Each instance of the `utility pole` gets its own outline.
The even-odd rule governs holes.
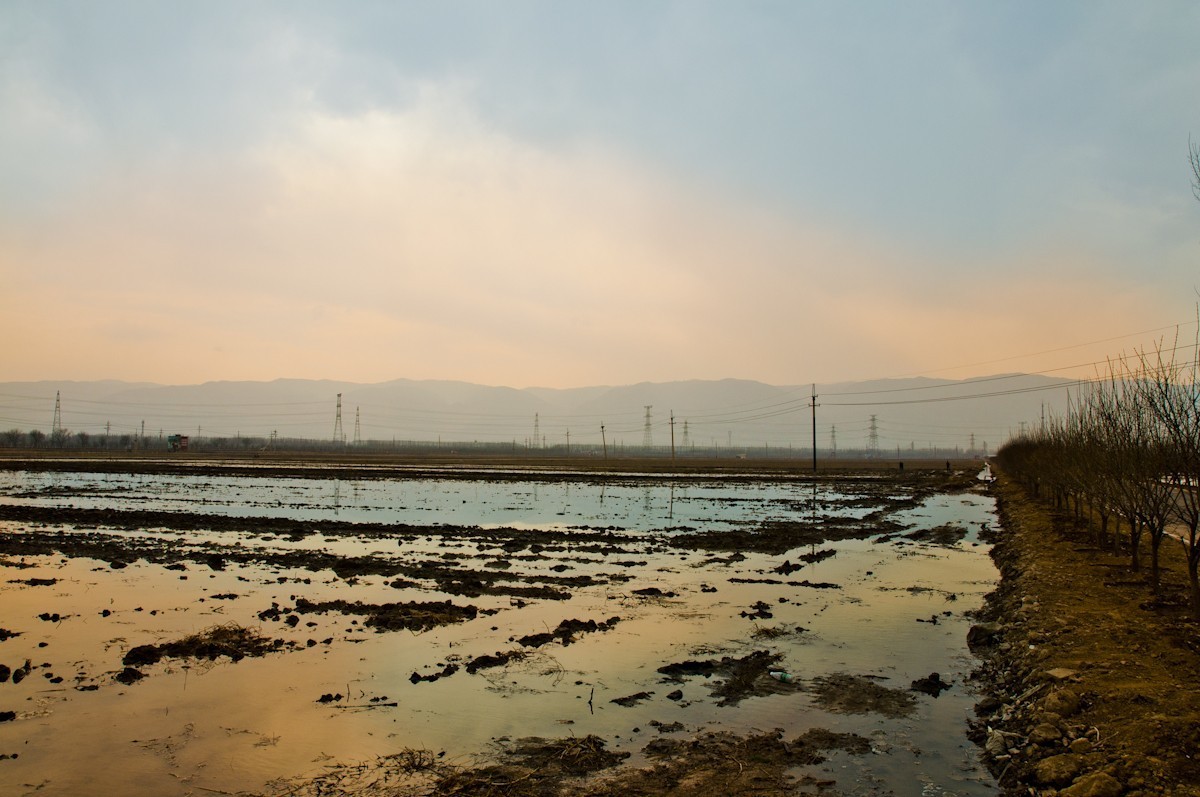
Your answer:
[[[674,433],[675,427],[675,421],[673,413],[673,409],[670,412],[670,424],[671,446],[671,458],[673,462],[675,459],[675,437]]]
[[[817,456],[816,433],[816,418],[815,411],[818,405],[816,401],[817,395],[815,392],[815,382],[812,385],[812,394],[810,404],[812,415],[812,468],[814,475],[817,471]]]
[[[570,433],[569,428],[566,431],[566,455],[569,459],[570,453]]]
[[[602,422],[600,429],[602,434],[602,438],[603,454],[605,461],[607,461],[607,446],[605,432],[605,426]]]

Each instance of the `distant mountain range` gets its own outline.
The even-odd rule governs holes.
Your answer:
[[[637,448],[645,444],[648,405],[650,442],[655,447],[674,445],[751,451],[787,448],[811,449],[813,416],[810,404],[812,385],[776,386],[748,380],[699,380],[561,389],[488,386],[464,382],[402,379],[372,384],[317,380],[282,379],[268,382],[212,382],[196,385],[165,385],[113,381],[0,383],[0,429],[53,431],[57,395],[61,428],[70,435],[109,436],[185,434],[194,437],[333,440],[341,394],[341,433],[347,441],[505,443],[517,446],[566,446],[598,446]],[[928,449],[990,452],[1022,426],[1064,413],[1074,381],[1037,375],[1005,374],[959,381],[917,378],[815,385],[817,446],[820,451],[877,449],[883,455]]]

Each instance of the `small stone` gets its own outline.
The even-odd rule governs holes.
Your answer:
[[[986,696],[976,704],[974,711],[977,716],[982,716],[994,713],[1003,706],[1002,701],[993,696]]]
[[[1044,672],[1052,680],[1060,681],[1072,678],[1077,674],[1076,670],[1065,668],[1055,668]]]
[[[1029,735],[1030,741],[1036,744],[1045,746],[1057,743],[1062,737],[1061,731],[1054,725],[1050,723],[1041,723],[1032,729]]]
[[[1093,746],[1091,741],[1089,739],[1081,737],[1072,741],[1069,746],[1070,752],[1077,754],[1085,754],[1091,752]]]
[[[1002,629],[1000,625],[996,623],[983,623],[971,627],[968,632],[967,637],[967,643],[969,648],[973,649],[981,647],[987,647],[996,644]]]
[[[1068,688],[1050,693],[1043,701],[1042,705],[1045,710],[1066,717],[1072,716],[1079,710],[1080,704],[1079,697]]]
[[[1060,791],[1060,795],[1067,797],[1119,797],[1123,790],[1121,783],[1105,772],[1093,772],[1080,777],[1069,787]]]
[[[1072,782],[1079,772],[1082,766],[1080,757],[1067,753],[1048,757],[1037,762],[1034,768],[1034,775],[1037,782],[1042,785],[1055,786],[1064,786]]]

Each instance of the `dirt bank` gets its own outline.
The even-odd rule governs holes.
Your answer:
[[[1117,797],[1121,795],[1200,795],[1200,644],[1199,627],[1186,613],[1186,572],[1180,545],[1163,545],[1163,594],[1154,601],[1146,575],[1128,569],[1129,557],[1097,548],[1085,522],[1034,501],[1002,475],[995,487],[1003,529],[992,551],[1004,580],[989,598],[971,635],[972,650],[984,660],[975,677],[987,697],[979,704],[975,740],[986,747],[989,764],[1006,794],[1062,794],[1071,797]]]

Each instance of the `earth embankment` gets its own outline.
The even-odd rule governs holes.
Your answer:
[[[1186,562],[1180,545],[1171,540],[1163,545],[1163,583],[1158,597],[1152,594],[1148,573],[1130,571],[1128,551],[1115,553],[1112,542],[1103,543],[1086,517],[1059,511],[1028,496],[1022,487],[1001,475],[994,485],[1002,526],[992,554],[1003,575],[999,588],[990,595],[970,638],[974,652],[984,660],[976,675],[986,696],[977,708],[976,740],[983,746],[1005,794],[1061,794],[1070,797],[1117,797],[1121,795],[1200,795],[1200,625],[1188,615]]]

